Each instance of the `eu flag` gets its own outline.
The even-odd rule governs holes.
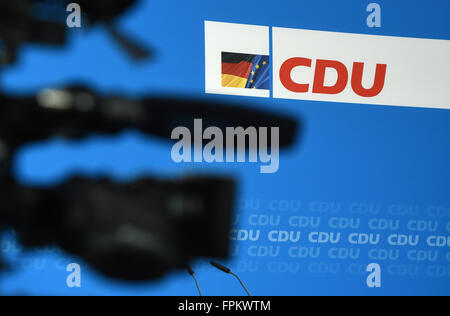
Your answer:
[[[246,88],[257,89],[261,89],[270,90],[270,75],[269,60],[269,56],[260,55],[256,55],[253,60],[253,66],[247,83]]]

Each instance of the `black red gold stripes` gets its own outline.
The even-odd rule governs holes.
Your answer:
[[[222,86],[226,87],[245,88],[247,84],[253,65],[254,55],[248,54],[222,52]]]

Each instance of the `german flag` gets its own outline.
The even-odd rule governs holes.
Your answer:
[[[222,52],[222,86],[226,87],[245,88],[252,68],[253,64],[254,55],[246,54],[232,53]]]
[[[224,52],[222,52],[222,86],[225,87],[244,88],[257,89],[270,89],[269,85],[270,81],[270,74],[268,64],[269,60],[269,56],[247,54]]]

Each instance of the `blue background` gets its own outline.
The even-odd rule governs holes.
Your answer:
[[[420,212],[415,218],[428,218],[424,210],[434,205],[450,208],[450,111],[446,110],[382,106],[205,95],[204,90],[204,20],[343,32],[450,40],[450,1],[376,1],[382,6],[382,28],[368,28],[366,24],[366,6],[372,1],[342,1],[326,0],[302,1],[282,0],[172,1],[143,1],[120,20],[120,27],[157,49],[156,59],[144,64],[134,64],[127,60],[102,28],[73,30],[69,45],[62,49],[50,49],[29,45],[23,52],[21,62],[2,74],[3,88],[10,92],[34,92],[43,87],[64,85],[75,81],[88,83],[103,93],[120,92],[137,96],[153,93],[167,93],[200,97],[212,100],[224,100],[287,113],[302,121],[304,128],[293,151],[283,153],[279,172],[272,175],[261,175],[257,164],[177,165],[171,161],[169,144],[129,131],[113,137],[95,136],[80,142],[53,140],[27,146],[17,156],[17,176],[24,182],[43,185],[59,183],[75,172],[90,174],[106,174],[119,179],[129,179],[141,175],[182,175],[189,171],[233,173],[240,180],[239,228],[254,229],[246,219],[251,214],[282,215],[281,229],[291,230],[286,223],[291,213],[271,211],[268,206],[272,200],[284,200],[302,205],[298,215],[311,215],[315,211],[307,206],[317,201],[343,207],[340,217],[345,217],[346,206],[356,203],[381,205],[380,217],[391,219],[405,219],[386,212],[389,205],[420,206]],[[262,268],[252,272],[245,264],[266,265],[272,259],[251,257],[245,250],[251,243],[246,241],[237,245],[241,250],[227,264],[236,269],[254,295],[341,295],[450,294],[449,273],[440,277],[431,277],[422,272],[415,275],[391,275],[383,270],[382,288],[369,290],[365,281],[367,273],[351,274],[347,272],[316,274],[307,269],[312,260],[291,259],[284,253],[274,260],[302,265],[297,273],[269,272]],[[82,289],[67,288],[65,265],[76,260],[53,249],[22,253],[10,236],[2,245],[10,260],[16,263],[16,271],[2,277],[0,290],[5,293],[80,295],[84,294],[197,295],[192,279],[183,271],[175,272],[156,282],[133,285],[106,279],[82,263]],[[236,280],[206,266],[205,261],[194,264],[203,293],[210,295],[239,295],[244,293]],[[439,219],[441,235],[448,235],[444,227],[450,219],[448,213]],[[449,268],[450,264],[445,257],[446,248],[436,264]],[[337,261],[324,257],[316,262],[334,265]],[[259,207],[245,207],[245,201],[258,201]],[[325,210],[321,215],[325,224],[331,214]],[[404,256],[396,264],[412,265]],[[267,240],[261,240],[254,245],[272,246]],[[367,265],[370,261],[361,257],[358,263]],[[364,214],[359,217],[365,221],[371,216]],[[353,260],[343,260],[336,263],[348,264]],[[261,227],[262,232],[269,231],[269,227]],[[317,231],[332,231],[322,227]],[[419,264],[421,272],[427,267]]]

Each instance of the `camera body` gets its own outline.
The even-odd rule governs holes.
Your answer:
[[[203,177],[194,177],[175,181],[154,180],[147,178],[124,184],[118,183],[105,179],[93,180],[82,178],[74,178],[62,185],[48,189],[21,188],[13,194],[23,200],[20,206],[14,210],[10,218],[16,215],[14,227],[21,243],[27,247],[36,247],[51,244],[57,244],[64,250],[81,257],[89,264],[108,276],[131,281],[144,281],[161,277],[170,270],[184,268],[192,260],[198,257],[228,258],[229,252],[229,236],[235,192],[235,185],[233,180],[225,178]]]

